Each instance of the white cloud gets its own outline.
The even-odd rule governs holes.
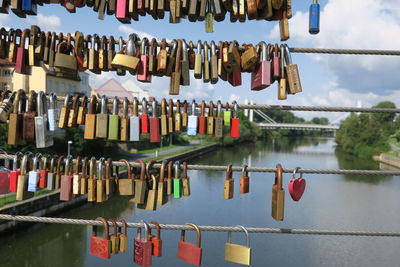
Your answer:
[[[48,16],[47,16],[40,13],[36,15],[38,16],[30,17],[26,21],[30,24],[36,25],[40,27],[42,30],[47,31],[52,31],[57,32],[61,31],[61,21],[60,17],[52,15]]]
[[[308,35],[308,13],[296,12],[290,22],[291,37],[290,41],[306,46],[328,48],[381,49],[398,49],[400,45],[400,8],[397,0],[390,0],[392,4],[387,0],[330,0],[321,11],[321,31],[317,36]],[[313,59],[323,64],[336,76],[338,85],[344,88],[348,88],[355,92],[372,92],[382,95],[389,95],[399,88],[400,78],[396,71],[400,68],[400,63],[397,57],[381,56],[319,55],[312,55]],[[279,33],[277,26],[268,34],[268,38],[279,38]]]
[[[153,38],[155,38],[156,37],[146,32],[141,31],[134,28],[130,26],[124,25],[119,25],[118,28],[119,31],[123,33],[127,34],[127,36],[132,33],[136,33],[139,37],[140,38],[146,37],[147,38],[150,40]]]
[[[239,102],[240,98],[240,96],[238,95],[232,94],[229,96],[229,100],[228,100],[230,103],[234,101],[235,101]]]
[[[7,30],[9,27],[10,26],[6,26],[6,24],[9,20],[10,16],[7,14],[0,14],[0,26],[1,24],[3,28],[4,26]]]

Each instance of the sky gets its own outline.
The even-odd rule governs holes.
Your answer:
[[[181,93],[178,99],[216,101],[220,98],[223,102],[236,100],[240,104],[246,100],[251,100],[258,104],[330,106],[355,106],[370,107],[382,101],[390,100],[400,107],[400,77],[399,73],[400,61],[398,57],[390,56],[368,56],[299,54],[292,54],[293,63],[298,64],[303,92],[295,95],[289,95],[287,100],[277,100],[277,83],[261,91],[250,91],[250,74],[244,73],[242,77],[242,86],[232,87],[229,83],[220,80],[216,85],[205,84],[200,80],[194,79],[191,72],[191,86],[181,86]],[[223,22],[214,22],[214,33],[206,33],[204,22],[190,22],[183,18],[179,24],[168,23],[169,14],[162,20],[155,20],[149,15],[140,18],[138,22],[134,21],[130,24],[123,24],[114,17],[106,15],[104,20],[97,19],[98,14],[88,7],[79,8],[75,14],[69,14],[62,5],[52,4],[38,7],[38,16],[29,16],[25,19],[18,18],[10,11],[9,15],[0,14],[0,25],[7,27],[22,28],[29,28],[31,24],[38,25],[43,31],[70,32],[80,31],[85,34],[112,35],[116,38],[120,36],[126,38],[132,32],[137,33],[140,37],[178,39],[207,41],[236,40],[240,43],[251,43],[256,44],[260,41],[271,43],[279,42],[279,22],[253,21],[230,23],[229,17]],[[319,35],[309,35],[308,30],[308,10],[312,0],[293,0],[293,17],[289,20],[290,38],[286,43],[291,47],[345,48],[362,49],[400,49],[400,0],[331,0],[319,1],[321,8],[321,29]],[[132,79],[142,88],[149,90],[149,94],[157,98],[168,97],[169,77],[153,77],[153,82],[149,84],[138,82],[135,76],[128,75],[121,77],[110,71],[100,75],[90,74],[90,85],[95,89],[111,78],[121,81]],[[324,116],[333,121],[342,119],[345,114],[338,113],[296,112],[296,115],[309,119],[316,116]]]

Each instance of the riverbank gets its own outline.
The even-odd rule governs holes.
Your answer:
[[[393,167],[400,169],[400,157],[397,157],[389,155],[385,153],[383,153],[378,156],[374,156],[373,159],[380,162]]]
[[[14,202],[6,205],[0,208],[0,213],[3,214],[37,216],[48,216],[58,214],[83,205],[88,204],[86,195],[79,195],[70,201],[59,201],[59,189],[46,194],[41,195],[22,201]],[[219,145],[207,143],[208,144],[188,145],[190,146],[175,147],[169,150],[162,151],[158,157],[153,157],[152,154],[143,155],[141,158],[147,161],[153,159],[160,160],[185,161],[190,159],[210,152],[218,149]],[[31,223],[11,221],[0,222],[0,235],[9,234],[22,227],[31,225]]]

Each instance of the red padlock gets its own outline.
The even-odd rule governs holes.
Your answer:
[[[75,32],[74,45],[75,55],[77,63],[77,68],[79,72],[83,72],[87,69],[83,64],[84,58],[85,48],[84,50],[85,43],[84,36],[82,32],[77,31]]]
[[[161,118],[157,117],[157,102],[154,98],[153,100],[152,105],[152,116],[150,119],[150,142],[155,143],[157,143],[161,141],[160,123],[160,119]]]
[[[39,179],[39,188],[47,188],[47,181],[48,177],[47,176],[48,172],[47,165],[47,157],[42,157],[41,160],[40,164]]]
[[[233,101],[234,106],[233,113],[233,118],[231,118],[231,122],[230,135],[232,138],[239,138],[240,136],[240,120],[238,117],[238,106],[236,101]]]
[[[234,87],[242,85],[241,71],[236,71],[232,72],[228,72],[227,74],[228,78],[228,82]]]
[[[271,62],[269,50],[269,46],[267,46],[265,42],[260,42],[261,48],[261,61],[260,63],[251,74],[251,90],[256,90],[256,91],[264,89],[271,85]]]
[[[76,7],[80,7],[82,0],[74,0],[76,1],[69,0],[65,0],[63,4],[62,5],[66,8],[68,12],[72,13],[76,13]]]
[[[134,262],[139,265],[142,266],[151,266],[152,264],[152,243],[149,239],[149,225],[145,222],[144,222],[145,234],[142,238],[141,232],[141,228],[138,228],[138,232],[137,230],[138,235],[137,236],[134,240]]]
[[[94,256],[106,259],[110,258],[111,247],[111,243],[109,235],[109,227],[107,222],[104,218],[100,217],[99,217],[95,220],[99,220],[103,223],[104,229],[103,233],[103,237],[101,237],[97,236],[97,226],[93,226],[92,231],[92,235],[90,239],[90,254]]]
[[[10,171],[10,176],[9,174],[10,179],[9,188],[9,192],[14,192],[14,194],[17,190],[18,177],[20,174],[20,169],[18,168],[18,161],[20,161],[22,157],[24,155],[20,152],[16,152],[13,159],[13,170]]]
[[[206,134],[207,132],[207,117],[205,115],[205,101],[202,101],[201,108],[201,113],[199,118],[199,122],[198,129],[199,134]]]
[[[247,168],[248,167],[247,165],[243,165],[242,172],[242,174],[240,178],[240,194],[244,194],[249,193],[249,178]]]
[[[152,243],[152,255],[157,257],[161,257],[162,255],[162,241],[160,235],[160,231],[161,229],[159,224],[155,221],[151,221],[150,223],[156,226],[157,232],[157,236],[152,236],[150,230],[150,239]]]
[[[19,47],[17,49],[16,59],[15,72],[23,74],[29,74],[30,70],[28,63],[28,51],[25,47],[25,41],[27,37],[28,39],[30,35],[30,31],[29,29],[25,29],[22,34]]]
[[[10,160],[8,159],[4,159],[4,165],[0,167],[0,194],[4,194],[9,193],[9,189],[10,179],[9,175],[10,173]],[[0,150],[3,154],[7,156],[7,154],[4,150]]]
[[[64,171],[65,171],[64,175],[61,176],[60,189],[60,200],[64,201],[68,201],[72,199],[73,198],[72,189],[72,182],[73,178],[72,171],[72,160],[73,160],[71,155],[68,155],[68,156],[65,163],[65,167]]]
[[[146,134],[149,133],[149,120],[147,112],[147,103],[146,98],[143,98],[142,101],[142,113],[140,116],[140,122],[141,132],[142,134]]]
[[[280,77],[280,61],[279,52],[280,50],[278,44],[275,44],[273,48],[271,44],[270,54],[272,49],[273,49],[273,60],[272,65],[273,63],[272,70],[272,75],[275,80],[278,80]]]
[[[197,242],[195,246],[194,244],[187,242],[185,242],[185,230],[181,230],[181,238],[178,242],[178,259],[191,264],[199,266],[201,265],[202,252],[201,243],[201,233],[199,227],[194,224],[185,224],[191,226],[196,229],[197,235]]]
[[[121,22],[126,24],[130,24],[131,23],[130,18],[128,14],[128,2],[130,1],[124,0],[116,0],[116,11],[115,15],[117,19]]]
[[[145,36],[142,40],[140,52],[141,56],[140,57],[140,61],[137,67],[137,80],[139,81],[148,83],[152,81],[152,76],[149,72],[148,67],[149,59],[148,50],[146,49],[148,46],[148,40]]]

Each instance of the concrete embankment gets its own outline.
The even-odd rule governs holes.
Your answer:
[[[398,157],[394,157],[383,153],[378,156],[374,156],[373,159],[390,166],[395,168],[400,169],[400,158]]]
[[[59,201],[59,190],[47,194],[38,196],[36,197],[6,205],[0,208],[0,214],[35,216],[49,216],[83,205],[87,203],[87,195],[78,196],[70,201]],[[215,144],[204,147],[181,153],[177,152],[177,154],[173,156],[169,156],[162,159],[177,161],[175,160],[184,161],[215,150],[220,146]],[[11,233],[10,229],[16,229],[30,224],[31,223],[12,221],[0,221],[0,234],[6,234]]]

